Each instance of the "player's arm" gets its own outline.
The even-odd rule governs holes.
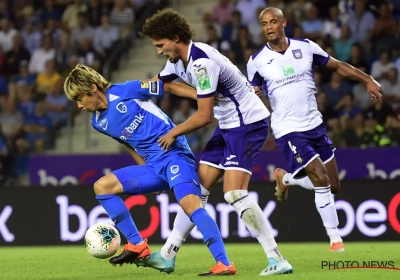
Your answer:
[[[254,88],[256,94],[261,98],[262,96],[262,91],[263,79],[260,74],[259,74],[253,61],[252,57],[250,57],[248,63],[247,62],[247,67],[248,79],[251,84]]]
[[[368,75],[360,70],[344,62],[335,59],[331,57],[324,51],[315,43],[311,41],[309,41],[313,55],[313,63],[317,66],[324,66],[334,71],[344,78],[352,79],[357,80],[366,84],[367,90],[370,95],[373,99],[380,99],[382,102],[382,95],[380,91],[381,86],[372,76]]]
[[[165,92],[169,92],[181,97],[191,98],[192,99],[196,100],[197,98],[197,91],[191,87],[186,85],[182,83],[172,82],[165,82],[164,85],[164,90]]]
[[[142,165],[146,164],[146,163],[142,157],[137,153],[135,149],[134,149],[130,146],[125,143],[126,148],[127,146],[128,151],[132,157],[138,165]]]

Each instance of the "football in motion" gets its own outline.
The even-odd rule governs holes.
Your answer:
[[[96,258],[104,259],[108,258],[112,256],[116,253],[120,246],[121,240],[120,235],[117,229],[113,226],[108,224],[102,223],[98,223],[91,226],[87,231],[85,235],[85,245],[86,249],[90,254]]]

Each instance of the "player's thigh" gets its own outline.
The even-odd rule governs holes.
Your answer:
[[[224,152],[224,160],[222,164],[225,170],[224,181],[224,193],[233,190],[247,190],[248,186],[257,157],[266,141],[268,134],[268,129],[269,129],[267,120],[264,120],[244,126],[232,129],[227,129],[222,131],[226,144]]]
[[[196,164],[194,156],[192,157],[181,155],[178,156],[170,157],[168,162],[165,166],[165,179],[174,193],[178,202],[180,202],[185,196],[192,195],[198,196],[199,198],[201,197],[200,182]]]
[[[224,158],[224,151],[226,144],[219,127],[217,127],[213,134],[211,138],[206,145],[204,149],[200,158],[199,172],[200,176],[200,181],[202,185],[206,188],[210,190],[215,184],[222,176],[224,172],[224,168],[220,165]]]
[[[276,144],[280,150],[283,154],[288,164],[289,170],[286,171],[290,172],[295,177],[302,177],[307,175],[305,169],[309,166],[318,165],[319,158],[319,154],[315,151],[314,146],[312,142],[308,136],[306,132],[293,132],[276,139]]]
[[[130,194],[134,195],[138,194],[149,193],[168,190],[169,188],[168,183],[160,177],[152,166],[146,165],[135,165],[119,169],[112,172],[118,180],[121,185],[122,189],[122,193]]]

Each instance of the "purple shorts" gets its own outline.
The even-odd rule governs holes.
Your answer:
[[[319,156],[321,160],[325,163],[329,162],[333,158],[335,149],[330,139],[326,134],[326,128],[323,123],[315,128],[308,131],[300,132],[293,132],[276,139],[276,144],[283,153],[288,163],[290,169],[289,171],[294,177],[297,173],[297,177],[305,176],[304,169],[310,162]]]
[[[255,163],[256,156],[258,155],[266,140],[268,135],[268,120],[264,118],[264,120],[236,128],[228,129],[223,129],[217,128],[205,148],[200,159],[200,163],[212,166],[219,169],[228,170],[240,170],[252,174],[252,170]]]

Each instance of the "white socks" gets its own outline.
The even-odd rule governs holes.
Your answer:
[[[180,207],[175,218],[172,232],[171,233],[163,247],[161,248],[160,253],[164,259],[169,260],[176,256],[179,249],[186,239],[187,237],[195,226],[190,219],[184,212]],[[201,185],[202,203],[202,207],[205,208],[208,199],[209,191]]]
[[[240,217],[246,226],[253,236],[257,238],[259,242],[262,246],[268,258],[273,257],[282,257],[277,247],[277,243],[275,242],[271,228],[270,228],[262,211],[258,204],[253,201],[248,195],[248,190],[235,190],[227,192],[224,196],[225,200],[233,206]]]
[[[324,226],[330,239],[331,244],[335,242],[343,242],[339,235],[337,227],[338,225],[338,220],[336,208],[333,199],[330,188],[330,186],[326,187],[315,187],[308,176],[298,179],[293,178],[292,173],[286,173],[282,179],[284,184],[289,186],[294,185],[300,186],[306,189],[315,191],[315,201],[316,207],[321,217]]]
[[[307,176],[300,179],[294,179],[291,173],[287,173],[283,176],[282,180],[284,184],[289,186],[293,185],[297,185],[310,190],[314,190],[315,188],[309,177]]]
[[[315,188],[315,203],[318,211],[322,219],[324,227],[326,228],[327,233],[330,238],[331,244],[335,242],[342,242],[341,236],[340,238],[337,227],[339,223],[336,208],[331,193],[330,186],[326,187],[319,187]]]

